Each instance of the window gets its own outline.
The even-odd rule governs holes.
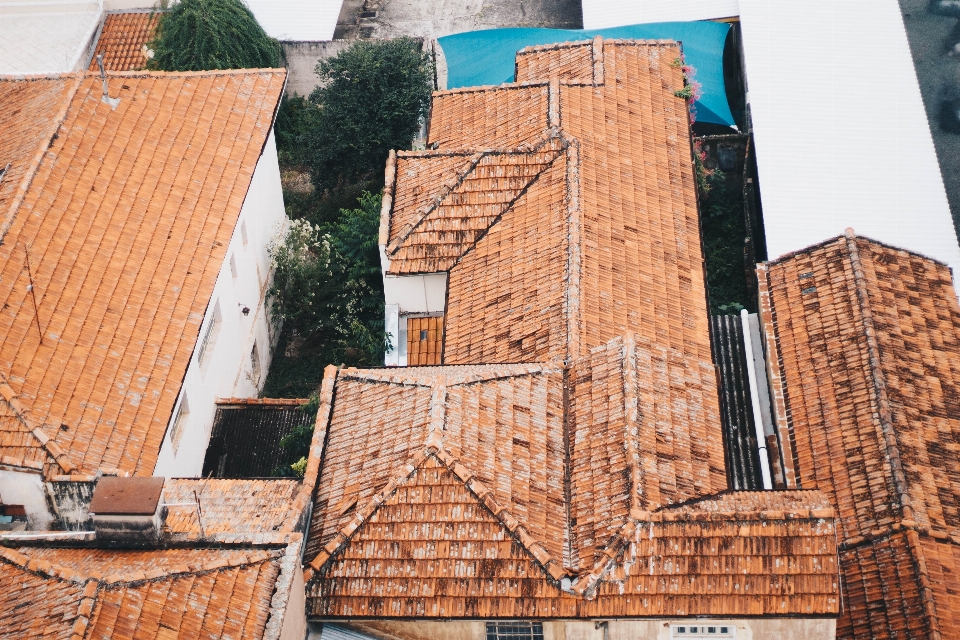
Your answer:
[[[734,638],[736,635],[736,627],[731,624],[725,624],[710,623],[706,624],[678,625],[671,625],[671,638],[689,638],[693,639],[710,638]]]
[[[222,318],[219,305],[219,301],[215,305],[213,313],[199,348],[198,355],[198,360],[201,366],[205,364],[205,357],[213,350],[222,322]]]
[[[244,220],[241,224],[241,237],[243,245],[246,246],[248,242],[247,232],[245,222]]]
[[[238,275],[237,266],[236,262],[235,255],[231,255],[230,262],[230,269],[232,277],[235,281]]]
[[[543,640],[543,630],[542,623],[535,622],[508,621],[510,622],[490,622],[486,623],[486,640]]]
[[[176,415],[171,432],[171,440],[175,456],[178,450],[185,426],[188,420],[190,411],[187,397],[185,393],[181,399]]]
[[[255,383],[259,382],[261,371],[260,358],[256,342],[254,342],[250,355],[252,377]]]

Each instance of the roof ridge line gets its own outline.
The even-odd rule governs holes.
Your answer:
[[[33,426],[25,414],[30,411],[21,404],[19,395],[12,388],[4,375],[0,372],[0,396],[12,409],[20,421],[40,444],[43,449],[53,458],[63,471],[70,474],[75,468],[70,461],[68,456],[52,438],[38,426]]]
[[[568,575],[563,566],[563,558],[554,558],[540,541],[535,539],[521,522],[504,506],[496,499],[495,492],[478,479],[461,461],[441,446],[432,455],[437,459],[474,494],[480,504],[487,508],[493,515],[511,534],[524,549],[534,557],[551,578],[558,581]]]
[[[639,460],[640,455],[637,446],[640,431],[639,398],[636,392],[638,385],[635,336],[632,331],[628,331],[623,338],[623,345],[624,355],[622,372],[623,376],[623,390],[625,402],[624,431],[626,455],[626,464],[631,486],[629,501],[629,507],[632,512],[640,509],[640,494],[643,484],[643,468]]]
[[[412,223],[407,223],[390,243],[386,245],[385,252],[389,255],[397,252],[400,246],[425,219],[438,208],[451,192],[462,184],[464,180],[476,167],[482,159],[488,155],[492,155],[488,150],[476,152],[470,156],[469,165],[462,173],[454,172],[454,178],[442,184],[437,196],[428,204],[418,209],[423,213]]]
[[[454,260],[447,271],[450,271],[461,263],[466,256],[469,255],[479,242],[483,240],[493,227],[497,225],[508,212],[512,210],[519,199],[524,196],[546,171],[550,169],[557,160],[563,153],[564,149],[562,146],[550,161],[543,165],[541,169],[518,191],[515,197],[506,204],[500,212],[483,231],[479,233],[470,246]],[[552,137],[545,140],[544,142],[554,138]],[[531,151],[532,154],[538,151]]]
[[[9,206],[0,224],[0,244],[2,244],[7,234],[12,227],[19,209],[46,154],[67,116],[74,98],[85,78],[85,74],[78,72],[65,76],[74,78],[63,99],[63,103],[52,120],[52,123],[40,140],[40,148],[28,164]]]
[[[70,640],[83,640],[91,621],[90,617],[95,609],[100,586],[99,581],[91,578],[85,583],[81,598],[78,603],[77,610],[77,615],[72,630]]]
[[[401,474],[395,476],[365,503],[355,509],[353,517],[342,527],[335,534],[331,539],[317,554],[312,560],[306,563],[308,567],[304,574],[304,583],[309,582],[315,573],[320,571],[326,563],[350,541],[359,527],[370,518],[377,509],[395,492],[398,487],[416,471],[429,455],[426,450],[419,450],[411,455],[403,465]]]
[[[579,338],[582,332],[580,309],[581,243],[582,211],[580,192],[580,142],[560,127],[557,131],[558,137],[565,142],[567,161],[565,183],[567,198],[567,253],[565,266],[567,286],[563,300],[563,312],[566,317],[566,360],[568,364],[581,358]]]
[[[403,473],[394,477],[377,493],[372,496],[364,505],[357,507],[352,518],[348,521],[307,565],[304,575],[304,583],[309,582],[327,563],[331,558],[348,544],[358,529],[394,494],[401,484],[417,471],[428,458],[432,457],[438,461],[470,491],[481,505],[489,510],[494,517],[541,566],[553,579],[558,581],[567,575],[561,559],[554,558],[539,541],[533,538],[524,525],[497,501],[493,491],[476,478],[473,473],[440,444],[431,443],[432,435],[428,440],[428,447],[413,454],[403,466]]]
[[[930,638],[937,640],[941,640],[943,636],[941,631],[936,606],[936,602],[925,557],[919,545],[919,534],[913,530],[907,530],[906,535],[908,544],[918,576],[919,587],[922,604],[930,630]]]
[[[442,185],[436,197],[418,210],[424,212],[412,223],[407,223],[384,249],[388,257],[396,253],[415,230],[436,211],[451,194],[457,189],[486,157],[509,154],[522,155],[544,153],[542,148],[553,140],[560,138],[553,129],[549,129],[535,144],[508,150],[494,149],[477,150],[470,158],[469,165],[462,173],[454,172],[456,176]],[[487,231],[499,221],[502,216],[543,172],[558,158],[562,149],[555,150],[556,155],[549,161],[533,176],[529,180],[513,199],[507,203],[483,233],[479,234],[471,247],[484,237]],[[453,263],[454,267],[469,252],[469,248]],[[388,175],[395,175],[395,167],[391,172],[388,168]],[[387,235],[389,235],[389,222],[386,223]],[[383,216],[381,212],[381,228],[383,228]],[[393,191],[391,191],[391,208],[393,197]]]
[[[876,335],[867,287],[866,278],[853,229],[848,228],[844,234],[854,280],[854,286],[866,343],[869,369],[873,384],[872,394],[876,403],[881,435],[884,441],[886,462],[890,466],[897,498],[899,502],[901,518],[913,520],[914,516],[912,504],[908,491],[908,486],[902,463],[896,434],[893,424],[893,413],[890,401],[887,395],[885,376],[881,364],[881,355]]]

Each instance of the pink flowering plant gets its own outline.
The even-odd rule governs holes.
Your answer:
[[[675,97],[684,99],[688,107],[689,118],[691,126],[696,122],[696,103],[702,95],[702,85],[694,79],[696,74],[695,68],[685,63],[684,58],[681,56],[674,59],[670,66],[680,69],[683,75],[684,85],[682,89],[674,92]],[[709,178],[713,175],[714,171],[705,167],[706,155],[701,140],[693,137],[693,160],[698,188],[704,196],[710,189]]]

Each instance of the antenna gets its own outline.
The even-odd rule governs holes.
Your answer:
[[[201,533],[201,537],[206,539],[205,532],[202,520],[203,516],[200,500],[197,494],[196,489],[193,492],[196,504],[198,515],[198,521]]]
[[[102,89],[103,93],[101,101],[110,105],[112,110],[115,110],[120,102],[120,98],[110,98],[109,93],[108,81],[106,76],[104,64],[104,53],[99,53],[96,58],[99,69],[102,82]]]

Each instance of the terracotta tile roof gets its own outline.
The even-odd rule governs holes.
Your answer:
[[[922,529],[935,529],[960,537],[960,461],[947,444],[960,437],[960,308],[948,266],[850,234],[766,265],[760,272],[769,297],[770,319],[766,326],[776,346],[788,429],[794,445],[794,462],[799,486],[824,489],[837,505],[845,540],[908,520]]]
[[[442,367],[327,371],[317,431],[328,435],[306,553],[309,613],[317,617],[551,618],[700,615],[832,615],[839,609],[834,511],[820,492],[727,493],[715,370],[712,363],[686,108],[673,94],[683,79],[669,63],[679,55],[677,44],[596,41],[524,52],[518,66],[555,76],[550,82],[435,93],[428,151],[395,155],[388,161],[381,234],[391,274],[449,271]]]
[[[161,501],[179,506],[169,506],[165,524],[175,541],[192,540],[256,540],[256,536],[289,533],[300,516],[294,502],[301,489],[302,483],[300,479],[279,478],[273,479],[195,479],[179,478],[165,480]],[[199,510],[193,505],[198,499],[201,505]]]
[[[586,571],[597,563],[609,547],[609,542],[637,510],[649,510],[727,489],[719,417],[718,396],[712,382],[716,376],[711,362],[692,363],[677,351],[635,344],[632,334],[595,349],[571,367],[567,384],[571,442],[570,515],[579,556],[574,566]]]
[[[596,41],[537,48],[517,56],[531,82],[435,93],[428,141],[436,150],[398,155],[388,168],[381,237],[392,274],[449,271],[444,363],[539,361],[575,357],[627,331],[705,361],[711,357],[695,188],[689,145],[689,122],[685,102],[673,93],[684,85],[680,69],[670,63],[681,54],[675,42]],[[457,163],[465,157],[477,166],[472,172]],[[447,173],[419,170],[420,162]],[[483,181],[469,178],[484,166]]]
[[[139,474],[151,473],[219,270],[253,172],[271,126],[285,77],[284,70],[246,70],[238,71],[164,74],[130,73],[110,74],[110,94],[121,99],[115,111],[101,101],[101,82],[93,74],[84,78],[73,95],[59,88],[64,114],[54,137],[25,132],[42,158],[0,248],[0,302],[8,310],[0,316],[0,370],[35,426],[44,424],[51,442],[35,444],[66,453],[57,466],[47,459],[48,474],[116,469]],[[33,103],[34,93],[24,87],[37,81],[1,80],[0,112],[18,111],[21,121],[50,118],[52,98]],[[4,419],[0,455],[8,465],[35,465],[38,455],[27,451],[21,430],[10,431],[10,419]]]
[[[0,180],[0,238],[6,235],[16,208],[23,196],[46,149],[64,116],[70,97],[80,83],[80,77],[68,76],[35,78],[17,82],[0,82],[0,102],[4,107],[0,112],[0,129],[5,133],[0,139],[0,171],[8,167]]]
[[[703,394],[701,376],[714,376],[709,362],[691,369],[681,354],[634,344],[630,335],[596,350],[573,365],[568,375],[556,364],[484,365],[341,371],[337,379],[324,459],[307,547],[310,610],[314,616],[469,617],[663,615],[687,612],[747,614],[838,610],[833,511],[819,492],[715,495],[726,487],[719,428],[708,423],[718,415],[716,395]],[[637,553],[673,557],[694,553],[682,538],[738,539],[732,548],[717,544],[716,579],[705,570],[700,582],[670,598],[624,600],[619,589],[627,579],[630,593],[660,593],[671,563],[631,570],[645,560],[624,551],[633,539],[646,539],[652,527],[659,542]],[[570,422],[570,461],[565,461],[564,419]],[[721,579],[733,566],[737,575],[748,569],[744,582]],[[563,578],[574,580],[568,593],[559,588]],[[740,597],[746,586],[762,599]],[[783,575],[762,568],[782,563]],[[701,497],[703,504],[670,506]],[[473,581],[451,580],[455,575],[475,576]]]
[[[152,40],[160,17],[159,13],[152,11],[110,13],[106,15],[89,69],[91,71],[98,71],[97,56],[103,53],[105,69],[109,71],[129,71],[146,69],[147,59],[144,52],[145,45]]]
[[[821,489],[837,507],[845,597],[850,604],[838,626],[838,636],[857,637],[953,637],[960,633],[960,607],[954,583],[960,557],[960,465],[953,445],[960,437],[960,309],[949,268],[942,263],[848,233],[759,268],[762,311],[772,363],[776,408],[799,486]]]
[[[289,574],[295,567],[300,545],[294,544],[286,549],[256,549],[234,550],[208,549],[130,551],[116,550],[23,548],[16,550],[0,548],[0,578],[7,587],[0,599],[0,634],[5,637],[82,638],[155,638],[160,639],[210,637],[263,638],[274,610],[274,593],[282,570]]]

